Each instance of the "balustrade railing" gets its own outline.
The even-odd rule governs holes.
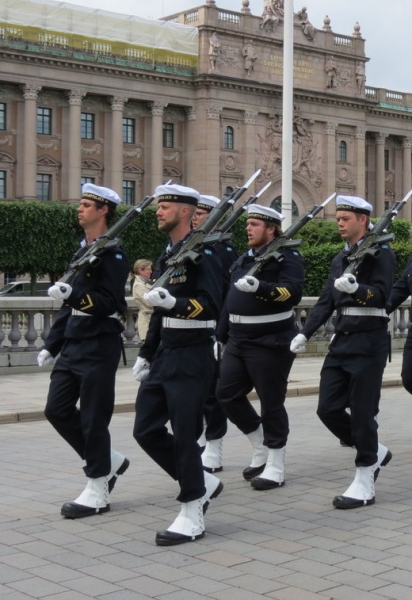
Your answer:
[[[42,346],[56,317],[61,303],[45,297],[26,297],[24,298],[0,298],[0,352],[20,352],[37,349]],[[410,298],[391,315],[391,330],[393,339],[405,338],[411,323],[411,317]],[[133,298],[127,298],[128,308],[123,335],[125,347],[136,347],[141,343],[135,328],[135,322],[138,310]],[[317,297],[304,297],[295,310],[297,322],[301,330],[317,301]],[[333,316],[312,336],[312,341],[328,341],[333,333]]]

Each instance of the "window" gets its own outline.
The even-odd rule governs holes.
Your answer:
[[[134,205],[135,203],[135,181],[129,180],[123,180],[123,200],[126,205]]]
[[[341,141],[339,144],[339,162],[347,162],[347,144],[345,141]]]
[[[390,158],[389,151],[390,150],[386,149],[384,151],[384,169],[385,171],[389,171],[390,169]]]
[[[95,115],[91,113],[81,113],[81,139],[94,139],[95,135]]]
[[[270,207],[273,208],[279,212],[282,213],[282,196],[278,196],[271,202]],[[298,208],[294,200],[292,200],[292,219],[296,219],[299,217],[299,213]]]
[[[52,132],[51,127],[52,110],[49,108],[37,107],[37,134],[46,135],[51,135]]]
[[[50,200],[51,196],[51,175],[47,174],[39,174],[38,172],[37,176],[36,191],[36,196],[38,200],[42,200],[46,201]]]
[[[123,118],[123,143],[126,144],[134,144],[135,142],[135,119],[131,118]]]
[[[163,123],[163,147],[166,148],[173,148],[174,146],[174,124],[172,123]]]
[[[235,149],[234,148],[234,131],[233,127],[229,126],[227,126],[224,133],[224,149],[231,150]]]
[[[229,197],[233,192],[233,187],[229,186],[226,186],[224,194],[225,198]]]
[[[0,103],[0,130],[5,130],[6,128],[6,104],[4,103]]]
[[[6,171],[0,171],[0,198],[4,199],[5,197],[6,199]]]
[[[95,178],[93,177],[81,177],[81,183],[80,196],[82,192],[82,186],[86,183],[90,183],[94,184],[95,182]]]

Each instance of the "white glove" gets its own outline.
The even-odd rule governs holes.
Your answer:
[[[292,340],[290,346],[290,351],[294,353],[301,353],[306,351],[306,345],[305,345],[307,340],[306,336],[304,334],[298,333]]]
[[[253,292],[257,291],[259,284],[259,280],[254,277],[250,276],[247,276],[240,279],[236,282],[234,284],[236,288],[240,291],[245,292]]]
[[[39,367],[45,366],[53,363],[54,359],[48,350],[44,349],[42,350],[41,350],[37,357],[37,362]]]
[[[214,353],[214,356],[215,360],[218,360],[222,358],[224,353],[225,348],[225,344],[221,344],[223,343],[216,341],[215,340],[213,349]]]
[[[72,292],[72,288],[69,284],[60,282],[55,282],[57,283],[48,289],[48,295],[56,300],[65,300],[70,296]]]
[[[135,380],[142,382],[145,378],[146,379],[149,373],[150,369],[150,363],[145,359],[141,357],[138,357],[132,369]]]
[[[334,283],[334,287],[341,292],[345,292],[349,294],[353,294],[358,289],[359,285],[356,280],[356,278],[353,274],[349,273],[344,273],[341,277],[336,279]]]
[[[158,287],[145,293],[143,297],[146,302],[151,306],[156,306],[160,307],[171,310],[175,306],[176,302],[176,298],[170,294],[168,290],[162,287]]]

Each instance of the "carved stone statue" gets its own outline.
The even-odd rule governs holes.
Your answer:
[[[325,65],[325,69],[327,77],[327,88],[336,88],[337,86],[337,69],[335,61],[333,56],[332,56],[326,61]]]
[[[284,17],[284,0],[269,0],[271,1],[265,5],[264,11],[262,15],[262,19],[260,24],[260,28],[266,30],[270,31],[274,31],[276,27],[279,22],[283,21]]]
[[[302,9],[296,13],[295,18],[299,21],[303,35],[309,40],[312,41],[314,38],[316,31],[315,27],[310,23],[308,16],[306,7],[302,7]]]
[[[254,69],[254,65],[257,59],[257,55],[255,49],[251,40],[250,39],[242,49],[242,55],[244,58],[244,67],[247,72],[247,77],[250,77]]]
[[[217,32],[213,32],[209,39],[209,59],[212,71],[217,68],[217,62],[220,55],[221,48],[221,44],[217,36]]]
[[[358,94],[361,95],[364,91],[364,87],[366,79],[365,74],[365,69],[364,64],[365,63],[361,62],[357,65],[355,73]]]

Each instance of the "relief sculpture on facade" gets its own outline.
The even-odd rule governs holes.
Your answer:
[[[314,140],[312,131],[313,125],[313,121],[308,119],[304,119],[298,115],[293,119],[293,173],[300,174],[306,178],[310,179],[311,183],[319,187],[322,183],[322,176],[320,167],[321,157],[318,151],[318,144]],[[282,119],[281,115],[274,115],[272,119],[268,120],[264,134],[258,134],[259,142],[259,147],[257,150],[259,166],[262,170],[261,179],[264,180],[272,179],[281,172],[282,166]]]

